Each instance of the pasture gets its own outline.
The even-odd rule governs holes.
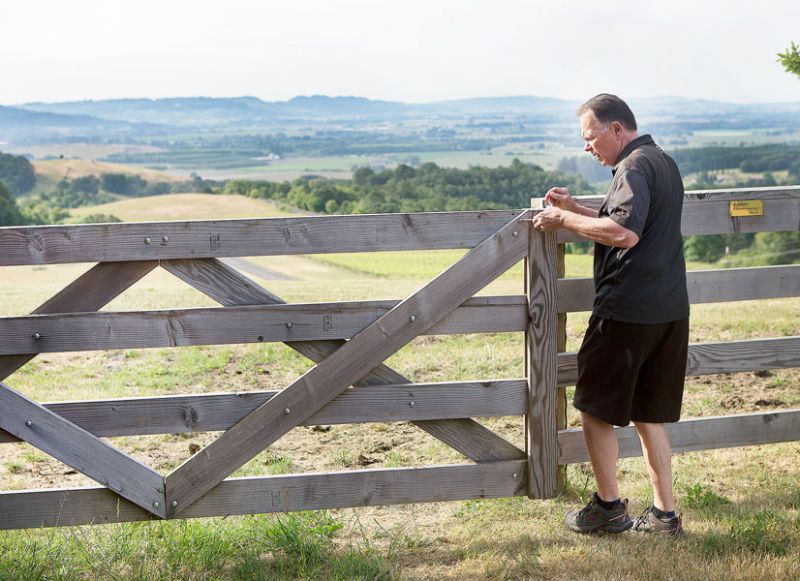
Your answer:
[[[674,472],[678,509],[683,513],[688,535],[680,540],[636,536],[577,536],[561,526],[564,511],[586,501],[592,490],[591,472],[583,465],[569,465],[567,493],[552,501],[515,498],[260,516],[5,532],[0,533],[0,579],[593,579],[714,579],[735,578],[790,579],[800,576],[800,442],[689,453],[675,456]],[[48,354],[34,360],[7,381],[13,388],[39,401],[280,389],[312,365],[283,344]],[[252,280],[290,302],[400,298],[408,296],[462,254],[455,251],[248,258]],[[409,423],[299,427],[243,467],[237,476],[461,462],[464,458]],[[524,376],[522,334],[420,337],[386,362],[416,382]],[[800,407],[800,371],[790,370],[687,378],[684,417],[699,417],[749,411]],[[800,298],[694,305],[690,342],[800,335]],[[27,314],[88,268],[88,264],[0,268],[1,315]],[[0,489],[82,486],[91,481],[28,445],[0,445]],[[107,311],[209,306],[212,302],[164,271],[156,270],[107,307]],[[112,443],[161,472],[173,468],[216,434],[190,434],[115,438]],[[620,485],[635,514],[648,504],[648,480],[641,458],[620,461]],[[518,417],[481,420],[516,445],[523,446],[523,423]],[[518,265],[486,289],[493,294],[522,294],[522,269]],[[576,350],[589,314],[569,315],[567,350]],[[589,276],[592,257],[567,255],[567,276]],[[173,219],[202,218],[212,196],[187,204]],[[162,198],[140,201],[134,220],[157,219]],[[251,217],[248,198],[237,198],[225,204],[232,217]],[[577,414],[569,411],[568,426],[577,425]]]

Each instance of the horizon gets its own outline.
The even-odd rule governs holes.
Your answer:
[[[287,103],[296,99],[308,98],[349,99],[360,99],[377,102],[397,103],[407,105],[429,105],[443,103],[476,100],[511,99],[533,99],[562,101],[566,104],[571,103],[580,104],[587,99],[564,98],[547,95],[518,94],[502,95],[480,95],[472,97],[459,97],[429,101],[423,101],[417,102],[385,99],[353,94],[333,95],[318,93],[316,94],[300,94],[281,100],[271,100],[255,95],[244,94],[223,96],[215,96],[198,94],[192,95],[169,95],[157,97],[141,96],[137,97],[125,96],[105,99],[101,98],[87,98],[62,101],[29,101],[18,103],[8,103],[0,102],[0,106],[4,107],[17,108],[34,105],[48,105],[74,103],[93,103],[123,101],[159,101],[201,99],[219,100],[256,99],[265,103]],[[680,101],[706,102],[745,106],[750,105],[775,105],[800,103],[800,95],[796,100],[776,101],[741,101],[695,97],[679,95],[656,94],[629,98],[626,100],[633,103],[659,99],[664,99]]]
[[[516,0],[431,3],[409,0],[402,5],[388,2],[300,0],[290,5],[232,0],[224,5],[206,0],[163,2],[143,0],[134,7],[121,0],[85,1],[77,7],[52,0],[32,0],[2,14],[7,32],[0,39],[0,50],[10,57],[0,61],[0,102],[4,105],[147,98],[186,98],[189,94],[223,99],[252,94],[267,102],[282,102],[301,95],[363,96],[367,99],[419,104],[503,95],[540,95],[580,102],[599,92],[612,92],[627,100],[672,96],[740,104],[800,102],[800,81],[777,64],[777,54],[798,40],[795,23],[800,21],[800,2],[783,0],[770,3],[769,10],[740,1],[711,0],[701,3],[679,0],[663,7],[622,0],[609,6],[571,3],[540,4]]]

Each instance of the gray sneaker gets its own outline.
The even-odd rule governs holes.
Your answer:
[[[584,508],[567,512],[564,521],[566,526],[573,531],[584,533],[605,531],[606,532],[621,533],[633,527],[633,522],[628,516],[626,499],[610,510],[605,509],[600,505],[597,493],[593,493],[592,499]]]
[[[634,519],[633,526],[633,530],[639,532],[654,532],[669,535],[677,536],[683,534],[682,519],[679,513],[675,517],[669,518],[661,518],[656,515],[654,511],[654,506],[651,505],[644,510],[642,514]]]

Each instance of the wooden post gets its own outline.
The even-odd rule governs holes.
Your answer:
[[[526,439],[528,458],[528,498],[552,498],[558,494],[557,403],[557,352],[558,346],[557,323],[557,269],[556,232],[540,232],[531,230],[526,275],[526,286],[529,302],[530,321],[526,337],[526,372],[529,386],[528,409],[526,420]]]

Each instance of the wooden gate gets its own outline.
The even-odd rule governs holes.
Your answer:
[[[590,308],[593,293],[590,279],[559,279],[559,243],[576,239],[567,233],[538,233],[529,227],[533,210],[8,228],[0,228],[0,266],[90,262],[99,263],[28,316],[0,318],[0,380],[4,380],[39,353],[281,341],[318,364],[280,391],[37,404],[0,382],[0,444],[24,440],[100,483],[101,487],[0,492],[0,528],[67,525],[514,496],[551,498],[560,491],[559,465],[587,460],[580,430],[564,430],[564,398],[558,387],[575,382],[575,354],[565,352],[559,314]],[[465,256],[406,300],[290,305],[219,260],[228,256],[470,248]],[[408,420],[472,460],[470,464],[244,478],[227,477],[298,425]],[[525,332],[526,378],[418,385],[382,363],[418,335],[477,332]],[[683,234],[799,229],[800,188],[773,189],[687,193]],[[678,451],[799,439],[800,410],[740,418],[687,420],[670,427]],[[800,366],[800,337],[691,347],[688,374]],[[689,275],[692,302],[800,295],[800,265],[769,271],[775,282],[766,283],[764,269],[708,271]],[[160,266],[223,305],[219,308],[137,312],[97,312],[136,282]],[[219,438],[165,476],[117,450],[102,437],[221,430]],[[475,293],[523,258],[525,263],[525,296],[474,297]],[[526,450],[519,449],[477,422],[474,417],[524,415]],[[730,201],[761,199],[763,216],[730,218]],[[630,429],[620,430],[622,456],[641,453]],[[758,436],[719,438],[758,423]]]

